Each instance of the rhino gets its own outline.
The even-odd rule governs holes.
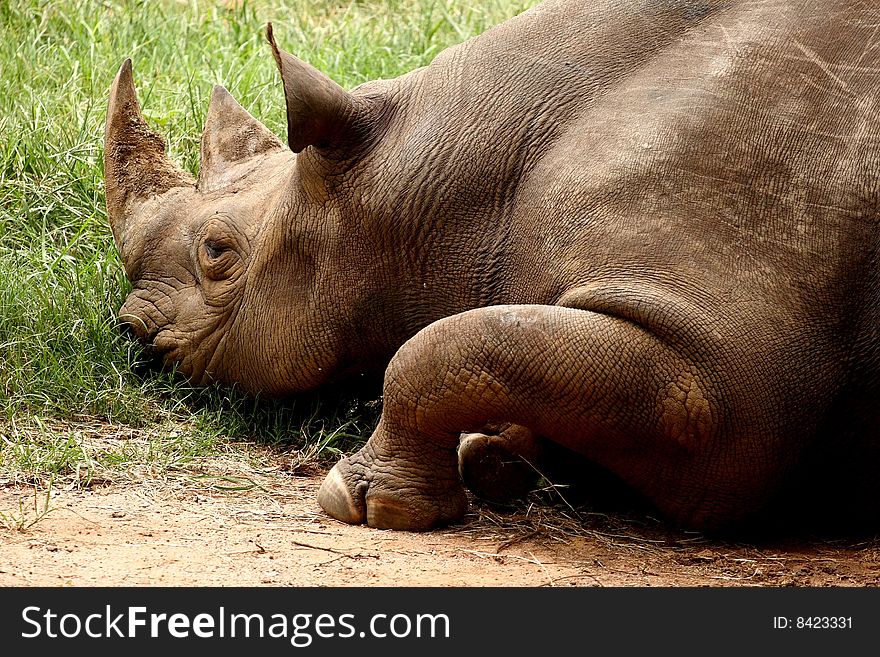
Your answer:
[[[670,524],[710,531],[742,526],[765,513],[877,527],[880,514],[880,99],[880,12],[873,4],[852,0],[549,0],[437,56],[430,64],[394,79],[372,81],[348,90],[278,46],[270,23],[266,35],[282,81],[287,117],[286,145],[217,85],[205,121],[197,179],[167,159],[163,140],[142,119],[128,59],[112,83],[105,133],[104,170],[107,214],[131,290],[118,316],[138,340],[196,384],[229,383],[265,397],[329,389],[364,373],[382,374],[382,415],[364,447],[340,460],[325,477],[316,501],[337,520],[416,532],[460,521],[469,507],[466,487],[493,500],[529,488],[525,472],[575,464],[574,480],[607,474],[649,502]]]

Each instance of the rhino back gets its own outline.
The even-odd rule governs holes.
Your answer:
[[[699,321],[742,349],[766,352],[768,342],[823,355],[830,361],[849,364],[858,346],[877,343],[864,332],[875,329],[876,292],[880,126],[877,122],[878,52],[869,46],[875,37],[871,10],[854,11],[845,3],[803,3],[742,3],[689,30],[576,114],[518,189],[513,212],[524,239],[514,256],[515,284],[540,299],[585,306],[620,289],[628,291],[620,306],[664,297],[674,323],[675,303],[700,315]]]

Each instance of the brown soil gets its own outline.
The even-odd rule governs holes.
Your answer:
[[[203,473],[158,480],[92,482],[92,487],[53,491],[45,513],[46,493],[12,482],[0,483],[0,586],[142,586],[146,585],[331,586],[874,586],[880,584],[880,541],[800,539],[758,544],[711,540],[697,534],[671,530],[650,518],[577,512],[563,505],[549,506],[534,504],[501,511],[476,502],[462,525],[420,534],[377,530],[341,524],[323,515],[315,501],[321,473],[298,476],[281,467],[267,471],[240,464],[231,472],[228,463],[219,468],[203,465]]]

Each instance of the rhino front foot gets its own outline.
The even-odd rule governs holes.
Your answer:
[[[446,450],[449,454],[439,455],[443,461],[452,461],[437,469],[449,471],[451,466],[455,478],[405,478],[398,458],[392,468],[389,461],[376,457],[371,449],[365,448],[337,463],[324,480],[318,494],[318,504],[330,515],[338,520],[351,524],[366,524],[373,528],[415,531],[424,531],[460,520],[468,509],[467,497],[457,475],[455,450]]]
[[[489,426],[480,433],[462,433],[458,454],[460,474],[464,485],[478,497],[491,502],[504,504],[523,498],[536,487],[540,478],[539,468],[535,466],[538,456],[538,444],[533,433],[525,427],[512,424],[507,424],[500,427]]]

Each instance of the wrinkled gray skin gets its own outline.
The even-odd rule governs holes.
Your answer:
[[[297,393],[386,365],[383,416],[366,446],[333,467],[318,496],[325,511],[345,522],[418,531],[460,519],[467,508],[459,471],[474,490],[499,498],[519,487],[519,475],[490,464],[511,451],[540,461],[543,445],[560,445],[615,474],[675,522],[706,529],[731,527],[786,495],[797,512],[877,523],[880,473],[880,268],[878,264],[880,181],[880,11],[861,1],[555,0],[440,54],[431,65],[394,80],[369,83],[349,92],[272,44],[285,88],[289,125],[289,149],[217,87],[208,113],[198,182],[165,159],[163,142],[142,123],[127,61],[114,82],[108,116],[105,163],[107,201],[113,232],[134,290],[120,312],[137,336],[196,383],[231,382],[263,395]]]

